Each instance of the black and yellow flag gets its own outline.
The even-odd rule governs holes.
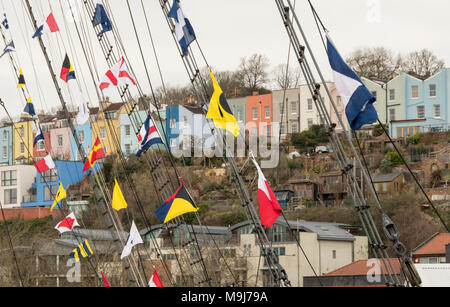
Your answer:
[[[210,70],[210,75],[213,82],[214,88],[214,92],[210,102],[209,109],[206,117],[213,120],[215,127],[218,128],[230,131],[236,138],[239,135],[240,131],[237,121],[233,114],[231,110],[224,94],[218,83],[215,78],[212,72]]]
[[[22,69],[20,67],[20,74],[19,76],[17,88],[19,89],[26,85]]]

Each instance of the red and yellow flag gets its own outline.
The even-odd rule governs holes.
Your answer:
[[[94,167],[96,161],[101,158],[105,157],[105,154],[101,145],[100,142],[99,138],[97,136],[97,139],[95,143],[94,144],[93,149],[90,154],[84,166],[83,171],[84,172],[85,172],[91,168]]]

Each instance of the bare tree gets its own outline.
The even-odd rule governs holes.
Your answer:
[[[265,88],[263,87],[268,83],[269,79],[267,70],[270,64],[268,58],[264,55],[258,54],[254,54],[248,58],[245,57],[241,59],[241,62],[239,66],[239,72],[238,70],[239,77],[243,85],[248,91],[250,94],[255,91]]]
[[[212,71],[223,92],[227,98],[239,96],[240,89],[244,87],[240,79],[238,72],[234,71],[216,71],[212,66]],[[209,74],[209,69],[206,67],[201,70],[202,79],[206,81],[207,91],[212,94],[214,89],[211,78]]]
[[[429,50],[423,48],[423,50],[412,52],[407,55],[402,64],[402,70],[408,73],[425,79],[435,74],[441,70],[445,65],[444,60],[440,59]]]
[[[358,49],[351,54],[347,59],[347,62],[351,67],[360,77],[364,77],[372,79],[377,79],[386,81],[394,77],[400,70],[402,62],[402,59],[400,55],[395,56],[392,51],[383,47],[378,47],[374,48],[368,48]]]
[[[273,72],[274,79],[273,80],[275,86],[279,89],[287,89],[294,88],[298,87],[300,83],[302,78],[302,74],[300,69],[297,65],[294,69],[294,67],[287,68],[287,64],[281,64],[275,68]]]

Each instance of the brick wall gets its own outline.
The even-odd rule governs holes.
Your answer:
[[[5,218],[6,220],[13,219],[19,219],[28,220],[44,218],[48,216],[53,216],[54,219],[57,219],[63,216],[63,213],[59,210],[55,210],[52,212],[47,208],[35,207],[37,208],[31,208],[9,209],[4,209]],[[2,213],[0,214],[0,221],[4,221]]]

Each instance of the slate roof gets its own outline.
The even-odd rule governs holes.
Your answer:
[[[373,179],[373,183],[391,182],[401,175],[402,175],[402,171],[394,171],[394,172],[386,174],[380,173],[376,175]]]

